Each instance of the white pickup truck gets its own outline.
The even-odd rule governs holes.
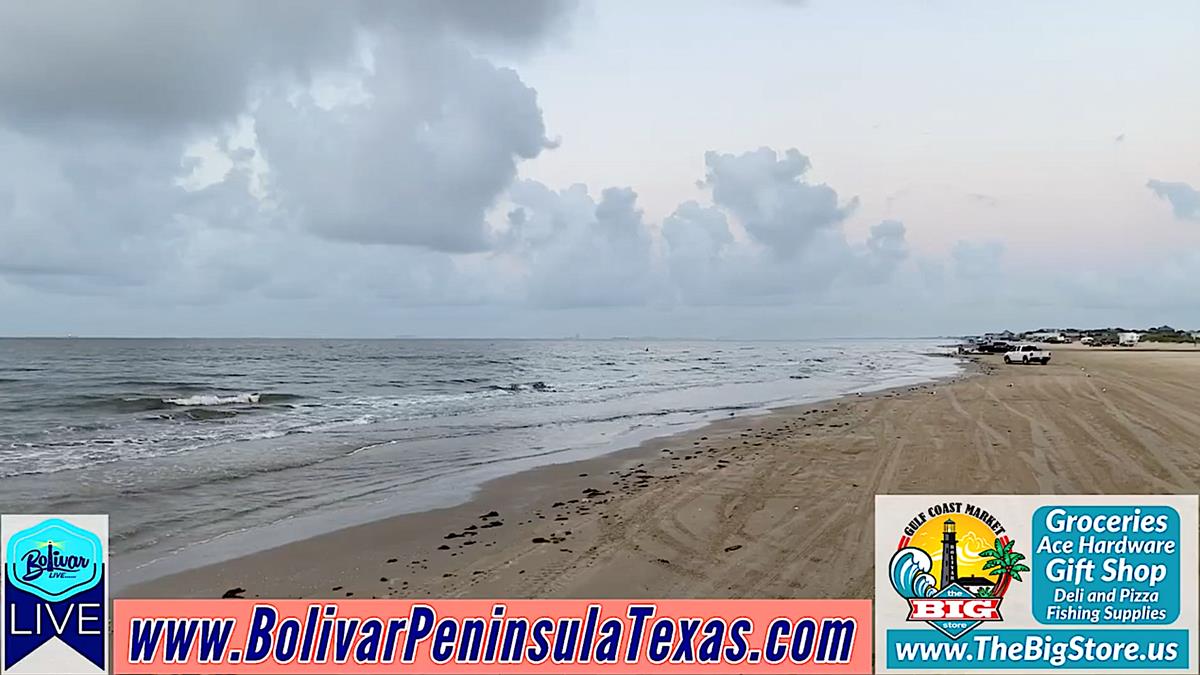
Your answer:
[[[1010,364],[1017,363],[1028,364],[1032,363],[1045,365],[1051,360],[1051,352],[1048,350],[1043,350],[1039,347],[1035,345],[1020,345],[1005,353],[1003,357],[1005,363]]]

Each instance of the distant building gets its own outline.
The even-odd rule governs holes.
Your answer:
[[[968,577],[960,577],[956,579],[956,583],[970,590],[987,587],[995,587],[994,581],[985,577],[973,576]]]
[[[1061,332],[1055,331],[1040,331],[1025,334],[1025,338],[1032,341],[1052,343],[1062,343],[1070,341]]]

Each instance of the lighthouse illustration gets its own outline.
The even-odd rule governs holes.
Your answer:
[[[999,607],[1012,581],[1022,581],[1021,572],[1028,572],[1030,567],[1021,563],[1026,556],[1013,550],[1015,542],[978,517],[961,511],[951,518],[944,514],[925,520],[915,531],[900,538],[897,549],[890,560],[888,572],[892,586],[909,605],[908,621],[924,622],[952,640],[957,640],[985,622],[1003,620]]]
[[[943,526],[940,588],[944,589],[958,581],[958,570],[957,547],[956,525],[954,520],[947,518]]]

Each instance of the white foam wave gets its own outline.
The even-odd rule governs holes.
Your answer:
[[[182,406],[213,406],[235,404],[255,404],[259,402],[261,396],[256,393],[244,393],[231,396],[201,395],[179,398],[162,399],[164,403]]]

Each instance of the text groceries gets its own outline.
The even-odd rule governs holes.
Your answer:
[[[1033,611],[1035,619],[1045,624],[1163,624],[1172,622],[1179,616],[1181,607],[1181,528],[1179,511],[1167,505],[1052,505],[1039,508],[1033,517]]]
[[[871,603],[863,600],[705,600],[620,601],[606,600],[363,600],[341,601],[294,600],[254,601],[118,600],[115,606],[115,673],[177,672],[182,673],[322,672],[482,672],[513,673],[536,672],[869,672]]]

